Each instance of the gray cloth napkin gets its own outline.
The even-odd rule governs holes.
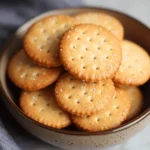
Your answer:
[[[17,146],[12,137],[8,132],[4,125],[5,123],[2,122],[4,121],[0,120],[0,150],[19,150],[18,146]]]
[[[80,6],[82,1],[78,0],[0,0],[0,47],[1,49],[2,45],[9,35],[13,32],[22,24],[29,19],[44,12],[54,9],[64,8],[69,7]],[[37,139],[22,129],[12,117],[8,112],[5,107],[1,102],[1,99],[0,102],[0,150],[18,150],[22,149],[27,150],[31,148],[28,146],[25,144],[37,140],[38,143],[38,139]],[[20,148],[21,143],[23,143],[24,141],[24,147]]]

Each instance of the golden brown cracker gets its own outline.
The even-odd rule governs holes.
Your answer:
[[[102,27],[100,26],[89,24],[83,24],[81,25],[77,25],[71,28],[70,30],[65,33],[61,40],[60,45],[60,57],[64,67],[69,72],[73,75],[79,78],[88,82],[92,82],[99,81],[103,79],[109,78],[113,77],[116,72],[119,68],[121,61],[122,58],[120,41],[113,35]]]
[[[106,13],[100,12],[88,12],[86,13],[82,13],[75,15],[75,19],[79,20],[77,21],[83,24],[89,24],[89,23],[93,24],[100,25],[108,30],[114,34],[118,39],[122,40],[124,35],[124,30],[123,26],[120,21],[116,18]]]
[[[126,121],[128,121],[136,117],[141,111],[143,107],[143,102],[144,104],[143,100],[143,96],[139,88],[138,87],[128,86],[123,88],[127,91],[127,92],[129,96],[131,108],[127,117]]]
[[[122,60],[121,65],[114,78],[114,80],[115,82],[123,85],[127,85],[138,86],[143,84],[149,80],[150,74],[150,58],[147,52],[141,47],[133,42],[126,40],[125,39],[122,43]]]
[[[28,31],[25,36],[24,43],[24,47],[25,51],[30,58],[35,62],[40,65],[46,67],[57,67],[61,65],[61,63],[59,59],[59,49],[58,44],[59,46],[59,41],[63,33],[71,27],[77,23],[76,20],[68,16],[59,15],[55,15],[53,16],[49,16],[42,19],[41,19],[32,25]]]
[[[56,81],[59,76],[61,72],[61,68],[60,67],[54,68],[46,68],[38,66],[31,61],[26,55],[24,51],[22,49],[16,53],[13,57],[9,63],[8,68],[8,75],[15,85],[27,91],[33,91],[41,89],[51,84]]]
[[[55,91],[55,93],[56,99],[59,105],[65,110],[72,114],[80,116],[86,115],[90,115],[100,111],[108,102],[109,104],[114,94],[115,88],[114,90],[114,85],[111,79],[101,80],[103,81],[92,83],[88,83],[75,78],[71,75],[67,73],[62,76],[59,79],[56,84]]]
[[[92,132],[103,131],[108,130],[119,127],[124,120],[126,119],[130,109],[130,105],[129,98],[127,92],[123,89],[116,88],[116,92],[114,96],[108,105],[105,106],[102,110],[95,114],[90,116],[85,116],[81,117],[73,115],[72,117],[73,121],[77,127],[78,127],[84,130]]]
[[[23,91],[21,94],[20,99],[20,106],[21,108],[27,116],[40,123],[54,128],[63,128],[71,124],[71,120],[69,115],[61,109],[57,103],[56,102],[53,89],[49,87],[46,88],[38,91],[32,92],[27,92]]]

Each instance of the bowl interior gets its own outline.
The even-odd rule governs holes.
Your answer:
[[[133,41],[137,43],[143,47],[150,55],[150,43],[149,45],[150,37],[150,30],[142,24],[134,19],[123,14],[118,12],[106,9],[96,8],[70,8],[72,9],[57,10],[51,11],[43,14],[33,19],[32,19],[20,27],[12,36],[7,42],[4,47],[3,50],[0,61],[0,78],[1,88],[4,95],[11,105],[24,116],[23,113],[19,107],[18,103],[20,90],[15,86],[12,83],[8,78],[7,75],[7,66],[10,59],[15,52],[21,47],[23,38],[25,33],[31,24],[40,18],[44,17],[45,16],[56,14],[63,14],[72,15],[77,13],[93,11],[99,11],[109,13],[109,14],[118,18],[123,25],[125,30],[125,38]],[[143,93],[144,97],[144,106],[142,111],[140,115],[128,123],[123,124],[120,128],[121,130],[121,127],[126,127],[129,123],[133,123],[134,122],[138,119],[142,118],[143,115],[149,111],[150,111],[150,91],[149,93],[150,85],[150,81],[144,85],[140,87]],[[70,127],[66,129],[61,129],[64,130],[72,130],[69,132],[74,132],[76,129],[74,127]]]

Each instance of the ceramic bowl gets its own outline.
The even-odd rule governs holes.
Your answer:
[[[140,88],[143,92],[144,96],[144,107],[140,115],[128,122],[120,126],[119,128],[107,131],[101,132],[90,133],[76,130],[72,127],[65,129],[55,129],[41,124],[31,119],[25,115],[18,105],[19,93],[19,89],[14,86],[10,81],[7,76],[7,65],[10,59],[15,52],[21,47],[23,38],[25,33],[32,23],[39,19],[49,15],[58,14],[65,14],[70,15],[82,12],[95,11],[99,11],[108,13],[114,16],[119,19],[122,23],[125,29],[125,38],[133,41],[137,43],[146,49],[149,54],[150,52],[150,30],[140,22],[128,16],[118,12],[106,9],[98,8],[71,8],[69,9],[55,10],[47,12],[29,21],[21,26],[9,39],[3,48],[0,60],[0,81],[1,89],[3,96],[3,100],[6,106],[13,116],[21,125],[23,127],[29,132],[40,139],[46,142],[61,148],[68,149],[83,149],[87,150],[88,149],[103,148],[118,144],[128,139],[136,134],[143,129],[150,120],[150,82],[148,82]]]

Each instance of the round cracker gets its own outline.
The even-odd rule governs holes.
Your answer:
[[[26,115],[36,121],[48,126],[56,128],[62,128],[66,127],[71,124],[70,116],[60,108],[58,104],[56,102],[54,94],[54,90],[51,88],[49,87],[38,91],[32,92],[22,92],[20,98],[20,106]]]
[[[81,117],[73,115],[72,116],[73,121],[76,126],[84,130],[92,132],[109,130],[115,128],[119,127],[121,124],[126,118],[129,112],[130,108],[130,103],[129,98],[127,92],[123,89],[116,88],[116,91],[114,96],[108,105],[105,106],[102,110],[95,114],[90,116],[85,116]]]
[[[122,61],[121,65],[114,78],[114,80],[115,82],[120,84],[127,85],[138,86],[143,84],[149,80],[150,74],[150,58],[148,54],[143,48],[136,44],[130,41],[126,40],[125,39],[122,43]]]
[[[131,108],[127,117],[126,121],[128,121],[136,117],[141,111],[143,107],[143,97],[141,92],[139,88],[130,86],[126,87],[123,88],[127,91],[127,92],[129,96],[129,97]]]
[[[29,30],[25,36],[24,43],[24,47],[25,51],[30,58],[35,62],[40,65],[46,67],[57,67],[61,65],[61,63],[59,59],[59,51],[58,44],[59,46],[59,41],[63,33],[71,27],[76,24],[76,20],[68,16],[65,16],[57,15],[55,16],[49,16],[42,19],[38,21],[34,24],[31,26]]]
[[[69,72],[76,77],[86,81],[96,82],[101,80],[104,79],[113,77],[116,72],[119,68],[121,61],[122,54],[121,53],[121,48],[120,41],[113,35],[102,27],[100,26],[89,24],[83,24],[81,25],[77,25],[73,27],[65,33],[60,42],[60,57],[65,68]]]
[[[38,66],[35,64],[28,58],[23,50],[20,50],[14,55],[10,62],[8,66],[8,74],[9,78],[13,81],[14,84],[22,89],[29,91],[33,91],[38,90],[47,86],[51,84],[56,81],[59,76],[61,72],[61,68],[60,67],[54,68],[46,68]]]
[[[56,99],[58,103],[62,108],[70,113],[78,116],[89,115],[93,114],[101,110],[106,104],[110,102],[114,94],[114,85],[111,79],[103,80],[99,82],[92,83],[88,83],[75,78],[71,75],[67,73],[63,75],[62,75],[56,83],[55,92]]]
[[[75,19],[76,19],[80,22],[78,23],[87,24],[85,23],[89,24],[89,23],[93,24],[100,25],[108,30],[115,35],[118,39],[122,40],[124,35],[124,30],[123,26],[120,21],[116,18],[106,13],[98,12],[90,12],[86,13],[82,13],[75,15]]]

